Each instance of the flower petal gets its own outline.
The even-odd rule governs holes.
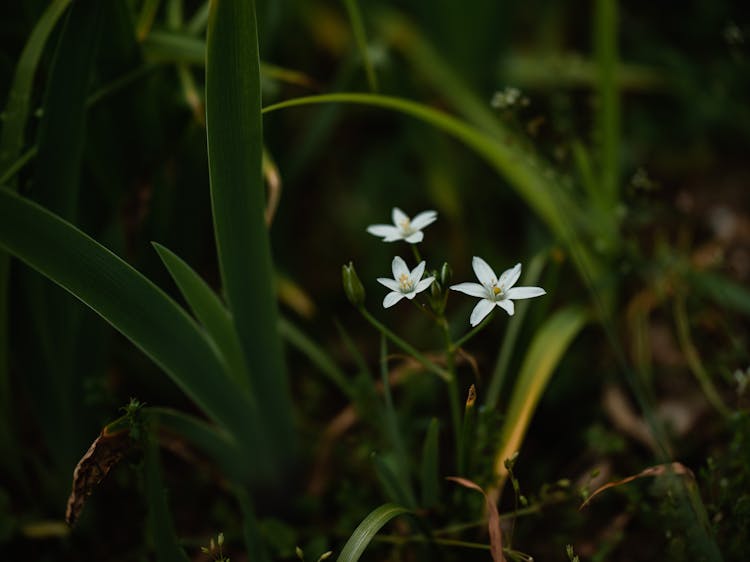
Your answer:
[[[505,300],[496,301],[496,305],[501,308],[502,308],[507,312],[509,316],[513,316],[515,309],[513,301],[509,299],[503,299]]]
[[[377,278],[377,281],[389,289],[393,291],[400,292],[400,285],[396,280],[387,278]]]
[[[488,295],[488,291],[484,286],[477,283],[469,282],[462,283],[450,286],[450,290],[455,290],[473,297],[486,298]]]
[[[395,227],[391,225],[377,224],[366,227],[367,232],[376,236],[383,237],[387,237],[396,234],[400,235],[400,231]]]
[[[429,287],[435,279],[434,277],[428,277],[418,282],[415,287],[414,292],[417,293],[421,292]]]
[[[492,285],[497,281],[497,277],[491,267],[480,257],[474,256],[472,260],[472,267],[478,279],[483,285],[488,286]]]
[[[394,279],[398,281],[401,277],[403,275],[409,276],[409,270],[405,261],[399,256],[394,256],[392,263],[392,271]]]
[[[406,242],[413,244],[419,243],[423,240],[424,236],[423,232],[419,231],[417,231],[405,238],[404,238]]]
[[[514,267],[506,270],[502,273],[498,281],[498,285],[502,286],[506,292],[510,287],[513,287],[518,280],[520,276],[521,272],[521,264],[517,263]]]
[[[420,230],[432,223],[437,219],[437,211],[430,210],[420,213],[413,218],[411,222],[411,226],[413,230]]]
[[[470,319],[470,323],[472,327],[478,325],[492,310],[495,304],[491,301],[486,299],[481,299],[474,308],[471,314]]]
[[[400,209],[395,206],[392,211],[392,219],[395,226],[398,227],[404,222],[409,221],[409,217]]]
[[[526,299],[541,296],[547,293],[543,288],[537,287],[515,287],[510,289],[509,289],[507,294],[509,299]]]
[[[384,308],[388,308],[392,306],[402,299],[405,295],[399,292],[390,292],[384,297],[383,304]]]
[[[410,274],[410,281],[414,286],[421,279],[424,273],[426,265],[426,261],[421,261],[414,269]]]

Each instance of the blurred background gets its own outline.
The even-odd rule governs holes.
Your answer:
[[[341,265],[352,260],[367,291],[368,310],[419,349],[438,352],[441,335],[409,306],[383,310],[377,277],[388,276],[393,255],[411,258],[406,244],[384,244],[364,231],[369,224],[388,223],[394,205],[412,216],[429,208],[439,213],[419,249],[431,269],[450,263],[456,282],[473,280],[471,257],[479,255],[500,271],[538,256],[544,265],[537,283],[549,294],[530,308],[507,368],[511,380],[536,329],[556,310],[570,303],[607,308],[609,321],[591,321],[570,346],[540,400],[515,470],[533,510],[515,523],[513,546],[539,560],[566,560],[565,545],[572,544],[584,560],[686,559],[694,538],[654,482],[642,481],[616,489],[579,513],[580,489],[638,473],[653,464],[658,446],[646,419],[654,415],[664,423],[671,457],[693,470],[711,538],[728,560],[740,560],[750,544],[750,425],[745,387],[750,373],[747,323],[750,312],[750,212],[748,146],[750,135],[750,20],[744,3],[732,1],[661,2],[409,2],[360,0],[358,8],[367,49],[358,44],[350,1],[257,1],[265,106],[296,97],[342,92],[373,92],[420,102],[503,138],[528,157],[546,185],[577,207],[570,220],[578,244],[595,259],[602,276],[588,280],[570,245],[506,175],[453,136],[406,114],[366,105],[320,104],[273,111],[264,117],[267,180],[279,203],[270,228],[280,306],[285,318],[325,349],[346,373],[359,368],[340,331],[346,332],[373,371],[377,371],[379,339],[342,294]],[[117,467],[94,494],[74,532],[61,524],[74,467],[107,422],[131,399],[197,413],[195,406],[151,362],[89,310],[15,260],[10,269],[0,502],[0,551],[30,560],[148,560],[137,457]],[[219,279],[212,228],[203,101],[206,3],[193,1],[112,0],[102,6],[101,33],[91,64],[77,196],[60,213],[182,301],[150,241],[174,250],[217,289]],[[338,433],[330,424],[350,403],[295,346],[286,351],[304,454],[289,504],[261,507],[261,528],[276,560],[294,560],[296,545],[312,555],[336,548],[371,509],[389,499],[372,467],[371,453],[383,446],[377,429],[355,420]],[[167,441],[161,455],[175,526],[196,561],[208,537],[223,529],[232,561],[251,560],[242,553],[235,506],[217,469],[178,440]],[[440,385],[406,363],[393,391],[407,449],[419,450],[431,417],[448,421],[448,405]],[[0,24],[0,99],[5,108],[18,60],[49,1],[6,2]],[[466,347],[469,358],[459,367],[463,389],[475,383],[481,401],[510,320],[500,316]],[[55,194],[36,191],[40,172],[32,157],[2,181],[14,183],[21,193],[55,209]],[[47,39],[33,82],[32,110],[42,104],[60,28]],[[463,499],[436,509],[445,524],[480,519],[481,503]],[[452,295],[447,310],[455,334],[466,330],[473,300]],[[368,559],[414,560],[415,551],[379,542]],[[487,552],[445,548],[442,560],[487,560]],[[478,445],[475,480],[489,479],[492,454]],[[600,177],[614,185],[614,195],[601,205],[586,185],[597,187]],[[41,132],[31,118],[24,155]],[[498,401],[506,405],[512,384],[505,381]],[[515,509],[508,493],[500,511]]]

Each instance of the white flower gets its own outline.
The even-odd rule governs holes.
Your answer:
[[[510,316],[514,314],[514,300],[532,298],[546,294],[545,290],[539,287],[513,287],[520,277],[521,271],[521,264],[519,263],[514,267],[503,272],[499,279],[497,277],[491,267],[482,259],[475,256],[472,261],[472,267],[480,283],[460,283],[449,288],[481,299],[472,312],[470,319],[471,326],[476,326],[491,312],[494,306],[502,307]]]
[[[380,224],[372,225],[367,228],[367,232],[377,236],[382,237],[384,242],[391,242],[399,240],[404,240],[409,243],[414,244],[421,242],[424,236],[421,230],[436,220],[437,216],[437,212],[431,210],[420,213],[411,219],[402,211],[398,208],[394,207],[392,213],[393,226]]]
[[[426,266],[426,262],[422,261],[410,272],[404,260],[396,255],[392,262],[393,279],[387,278],[378,278],[377,281],[391,290],[384,299],[383,304],[384,308],[389,308],[405,297],[410,300],[414,298],[416,294],[428,288],[434,280],[434,277],[430,277],[421,279]]]

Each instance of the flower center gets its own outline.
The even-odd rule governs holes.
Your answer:
[[[411,229],[410,219],[406,218],[399,222],[399,226],[402,230],[403,232],[408,233],[412,230]]]
[[[399,285],[402,292],[410,292],[413,288],[413,283],[410,278],[407,274],[403,273],[399,278]]]
[[[498,287],[495,283],[491,287],[491,292],[492,296],[496,301],[499,300],[503,300],[506,296],[504,291],[504,287],[502,285]]]

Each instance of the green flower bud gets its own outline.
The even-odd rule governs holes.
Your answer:
[[[352,262],[347,265],[342,266],[342,281],[345,293],[348,299],[353,305],[358,307],[364,305],[365,295],[365,290],[357,275]]]
[[[441,268],[440,273],[438,278],[442,287],[448,287],[452,279],[452,269],[448,263],[444,262]]]

